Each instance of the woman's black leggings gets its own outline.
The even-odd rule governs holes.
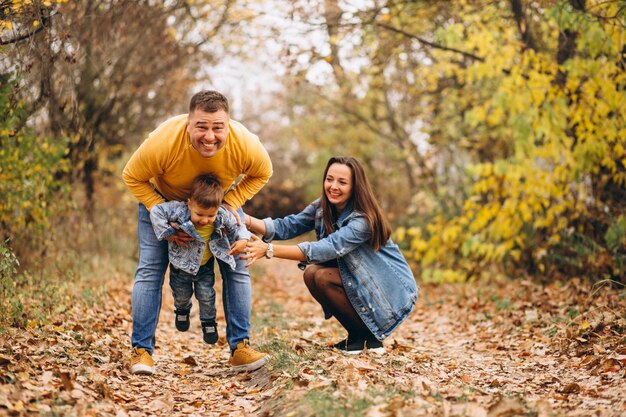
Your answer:
[[[349,339],[355,339],[374,340],[375,337],[360,318],[346,295],[340,276],[338,267],[329,267],[325,265],[312,265],[307,267],[304,273],[304,281],[311,294],[322,307],[326,317],[335,316],[342,326],[348,331]]]

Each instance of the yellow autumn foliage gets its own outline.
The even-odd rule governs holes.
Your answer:
[[[533,14],[534,45],[524,45],[504,3],[491,3],[478,9],[473,2],[454,1],[455,21],[440,32],[440,39],[449,47],[471,52],[482,58],[465,65],[454,64],[457,56],[446,51],[437,52],[439,61],[422,69],[425,79],[437,83],[448,77],[464,81],[442,92],[435,111],[448,121],[462,110],[457,126],[439,129],[439,140],[468,149],[465,181],[458,192],[465,195],[457,212],[438,214],[402,237],[411,243],[403,245],[426,281],[458,281],[493,275],[496,270],[513,277],[520,271],[531,274],[585,274],[596,268],[605,277],[623,277],[626,257],[626,233],[619,228],[626,195],[626,78],[624,49],[626,34],[623,17],[611,19],[597,16],[620,16],[619,3],[596,1],[585,2],[589,10],[593,7],[595,18],[585,10],[577,10],[564,1],[539,7],[542,13]],[[567,52],[558,38],[566,31],[575,33],[575,42]],[[447,207],[450,191],[439,197],[443,207]],[[608,255],[602,264],[594,261],[600,252]],[[570,55],[560,63],[558,56],[566,52]]]

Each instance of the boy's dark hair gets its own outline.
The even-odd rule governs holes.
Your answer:
[[[208,208],[219,207],[222,203],[224,192],[222,187],[216,175],[212,173],[208,173],[206,174],[201,174],[195,178],[192,184],[189,198],[203,208]]]
[[[214,113],[220,110],[224,110],[228,115],[229,111],[229,106],[228,99],[222,94],[216,91],[208,90],[204,90],[193,95],[190,101],[189,110],[189,114],[193,113],[197,109],[209,113]]]

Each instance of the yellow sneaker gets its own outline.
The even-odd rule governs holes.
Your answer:
[[[154,374],[155,367],[154,362],[151,356],[145,349],[141,348],[133,348],[130,360],[130,370],[131,374],[137,374],[150,375]]]
[[[263,366],[270,356],[266,353],[258,352],[249,346],[249,340],[245,339],[237,345],[236,349],[232,351],[229,361],[234,370],[238,372],[249,371],[254,371]]]

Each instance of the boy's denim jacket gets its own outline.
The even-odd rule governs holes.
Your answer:
[[[157,239],[162,240],[174,234],[176,231],[169,222],[174,222],[186,233],[194,238],[187,247],[168,241],[169,262],[176,268],[193,275],[198,273],[203,255],[206,246],[205,242],[196,230],[190,218],[190,213],[186,202],[173,201],[154,205],[150,211],[150,217]],[[209,248],[212,254],[218,259],[223,261],[235,269],[236,265],[234,257],[228,254],[230,250],[230,243],[239,240],[249,240],[251,235],[244,225],[238,226],[234,215],[223,207],[219,207],[217,216],[214,222],[214,231],[210,237]]]
[[[413,308],[418,296],[418,289],[413,274],[398,247],[391,239],[376,252],[369,245],[371,234],[369,223],[363,213],[352,211],[352,205],[348,204],[340,214],[333,233],[327,235],[323,226],[320,198],[312,203],[301,212],[281,219],[263,218],[266,228],[265,241],[290,239],[311,230],[315,230],[318,242],[304,242],[297,245],[305,255],[307,263],[320,263],[334,259],[338,262],[341,279],[347,296],[360,317],[377,339],[382,341],[403,321],[407,318]]]

